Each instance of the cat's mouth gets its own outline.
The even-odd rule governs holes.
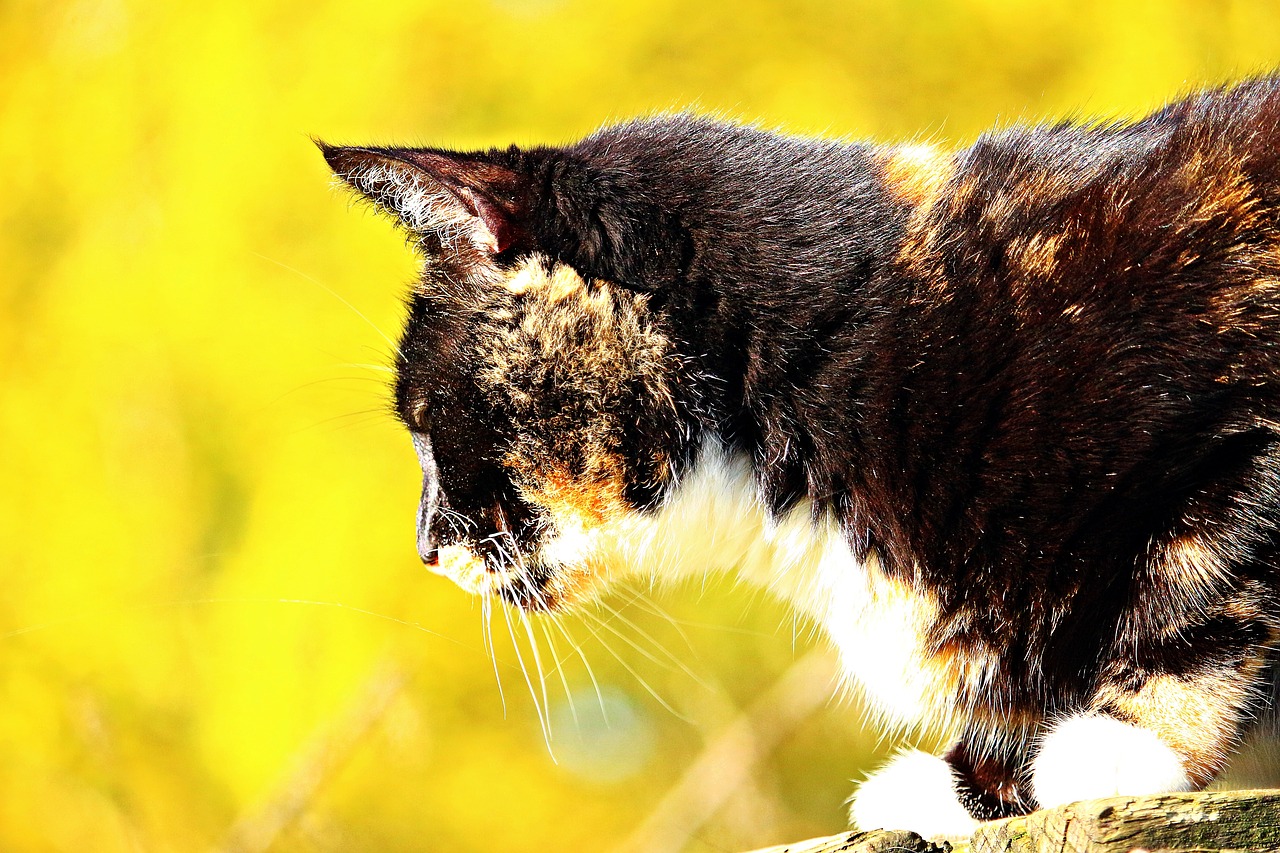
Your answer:
[[[529,611],[551,611],[561,609],[567,603],[554,582],[556,571],[532,556],[520,554],[510,547],[500,549],[486,548],[475,548],[464,545],[450,545],[438,549],[436,562],[428,566],[430,570],[451,580],[465,591],[484,598],[497,597],[508,603]]]
[[[620,549],[607,546],[619,537],[619,532],[579,513],[556,513],[524,503],[512,508],[497,502],[468,518],[452,512],[446,519],[452,522],[442,536],[432,537],[440,546],[427,549],[423,562],[431,571],[449,579],[468,593],[490,600],[496,598],[529,612],[564,611],[595,597],[606,586],[605,579],[618,573]]]

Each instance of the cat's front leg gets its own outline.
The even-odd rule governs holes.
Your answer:
[[[1081,713],[1064,718],[1052,728],[1041,744],[1033,764],[1032,785],[1037,803],[1046,808],[1083,800],[1120,795],[1136,796],[1187,791],[1195,787],[1185,765],[1186,757],[1149,728],[1124,721],[1105,713]]]
[[[1121,795],[1137,796],[1197,790],[1211,782],[1224,767],[1249,723],[1265,703],[1272,677],[1272,648],[1276,634],[1270,593],[1258,583],[1239,583],[1238,587],[1202,601],[1193,611],[1158,610],[1148,602],[1144,619],[1153,620],[1152,610],[1165,621],[1164,638],[1150,631],[1144,641],[1122,650],[1101,668],[1092,697],[1085,707],[1047,723],[1031,763],[1031,781],[1035,802],[1043,809],[1081,800]],[[1243,574],[1251,568],[1243,566],[1227,576]]]
[[[1040,742],[1030,769],[1031,792],[1020,787],[1028,774],[1018,772],[1017,761],[1003,762],[983,756],[961,740],[942,757],[914,749],[901,752],[863,781],[850,801],[850,821],[859,830],[896,829],[913,831],[927,839],[968,838],[980,822],[1079,801],[1123,794],[1135,796],[1192,790],[1204,783],[1187,772],[1194,759],[1175,748],[1149,728],[1121,720],[1107,713],[1092,711],[1066,716],[1052,726]],[[1216,766],[1199,770],[1200,777],[1210,777]]]
[[[850,822],[859,829],[907,829],[927,838],[960,838],[969,836],[980,821],[996,819],[1028,811],[1027,798],[1020,785],[1019,758],[1013,755],[999,755],[991,749],[976,749],[971,738],[966,736],[957,741],[942,757],[915,750],[902,751],[863,782],[850,800]]]
[[[860,784],[850,801],[850,823],[859,830],[896,829],[913,831],[927,839],[962,837],[970,835],[978,822],[961,803],[957,791],[957,778],[951,766],[944,758],[916,750],[907,750],[897,754],[886,764],[871,774]]]

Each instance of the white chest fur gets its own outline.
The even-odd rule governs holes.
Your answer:
[[[886,576],[873,552],[866,561],[857,560],[834,521],[824,513],[815,518],[811,504],[804,502],[779,519],[770,518],[762,503],[748,460],[729,456],[715,444],[703,449],[698,462],[658,512],[630,513],[599,528],[547,544],[547,551],[567,560],[586,557],[600,575],[612,577],[643,575],[670,581],[713,572],[731,572],[784,598],[823,629],[837,648],[851,685],[860,688],[886,723],[908,726],[937,724],[955,695],[957,680],[948,661],[926,653],[924,638],[938,610],[932,597]]]

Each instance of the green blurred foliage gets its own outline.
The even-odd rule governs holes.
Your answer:
[[[1280,9],[1267,2],[1016,3],[1008,0],[703,4],[518,0],[485,3],[395,2],[364,6],[282,0],[189,7],[129,0],[0,2],[0,516],[0,850],[608,850],[623,842],[720,730],[788,668],[810,636],[772,603],[730,585],[614,597],[608,610],[567,622],[615,716],[604,724],[588,670],[561,635],[559,672],[540,632],[554,749],[549,752],[506,625],[495,616],[496,668],[485,651],[477,605],[417,565],[411,531],[418,475],[408,443],[386,415],[386,364],[415,262],[388,225],[336,195],[308,134],[342,142],[411,141],[464,147],[571,139],[610,119],[687,106],[804,133],[962,143],[987,127],[1029,117],[1135,115],[1186,89],[1270,67],[1280,55]],[[887,748],[853,701],[832,701],[771,749],[688,841],[688,850],[728,850],[834,831],[849,783]]]

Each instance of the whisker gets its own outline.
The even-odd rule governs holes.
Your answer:
[[[593,629],[589,623],[582,623],[607,652],[609,652],[628,673],[638,682],[640,686],[654,698],[660,705],[674,716],[687,723],[693,724],[692,720],[679,712],[652,687],[623,657],[618,654],[598,632]],[[604,626],[604,622],[596,617],[598,623]]]
[[[523,656],[516,638],[509,611],[505,603],[500,603],[501,608],[521,671],[531,696],[547,749],[554,763],[556,759],[551,746],[551,740],[549,728],[541,707]]]
[[[620,631],[611,622],[587,611],[582,611],[581,615],[594,621],[602,628],[626,644],[655,665],[672,672],[681,672],[691,677],[701,686],[707,686],[703,680],[677,659],[675,665],[669,663]]]
[[[540,650],[527,613],[520,608],[517,613],[524,627],[529,641],[533,659],[538,678],[541,691],[543,712],[546,718],[548,742],[552,737],[550,714],[550,706],[545,677],[542,666]],[[553,753],[552,760],[556,761]]]
[[[747,636],[765,638],[776,636],[776,632],[772,632],[746,628],[729,624],[709,622],[678,618],[660,610],[649,611],[670,621],[675,628],[688,628]],[[628,584],[622,584],[618,587],[627,593],[637,592],[636,588]],[[640,600],[628,598],[626,604],[636,603],[640,604]],[[657,606],[651,599],[647,599],[650,605]],[[684,631],[680,635],[684,637]]]
[[[345,430],[368,429],[375,426],[383,425],[385,426],[388,422],[385,415],[370,415],[361,420],[351,420],[345,423],[340,423],[332,425],[329,429],[334,433]]]
[[[620,622],[633,630],[643,638],[653,645],[658,652],[672,662],[678,669],[704,688],[711,689],[704,679],[696,673],[650,634],[620,612],[603,601],[599,601],[599,605],[608,611]],[[608,629],[621,636],[620,632],[611,627]],[[631,643],[634,647],[638,647],[635,643]],[[655,660],[659,665],[663,665],[659,661]]]
[[[692,654],[697,655],[696,649],[685,631],[682,623],[659,605],[643,591],[630,584],[625,584],[620,587],[624,592],[632,594],[627,603],[635,605],[670,624]]]
[[[325,418],[295,429],[290,434],[295,435],[326,426],[333,426],[335,430],[349,427],[365,425],[385,420],[386,416],[386,409],[366,409]]]
[[[553,636],[547,627],[547,619],[540,619],[538,623],[553,657],[555,658],[555,664],[553,668],[553,673],[558,675],[564,691],[566,700],[576,729],[581,732],[581,726],[576,709],[576,705],[565,674],[563,664],[564,660],[559,653]]]
[[[396,370],[389,366],[378,364],[355,362],[344,362],[334,365],[338,367],[355,368],[364,369],[381,373],[396,374]],[[370,381],[381,381],[372,379]]]
[[[610,724],[601,688],[592,668],[588,661],[580,643],[575,640],[561,620],[553,619],[551,624],[562,634],[581,660],[592,684],[600,707],[602,718],[608,727]]]
[[[503,718],[507,718],[507,707],[498,664],[496,651],[494,647],[492,635],[492,601],[490,591],[485,588],[482,599],[482,635],[484,639],[486,650],[491,660],[503,711]]]
[[[335,383],[342,383],[355,382],[376,384],[379,388],[385,390],[387,386],[385,380],[376,377],[366,376],[332,376],[309,381],[295,386],[277,396],[267,404],[266,409],[274,406],[293,395],[306,390],[324,385],[331,386]],[[356,388],[338,386],[327,390],[335,390],[365,395],[370,393],[370,389],[364,386]],[[381,395],[375,395],[377,399],[382,400]]]
[[[476,528],[477,524],[467,516],[451,509],[447,507],[442,506],[437,509],[443,518],[448,521],[455,535],[465,535],[466,531]],[[462,530],[459,530],[458,524],[462,524]]]
[[[500,517],[499,521],[503,528],[498,534],[487,538],[492,541],[505,567],[512,565],[517,565],[516,577],[534,601],[545,601],[544,596],[534,586],[514,537],[506,527],[506,520],[499,509]],[[528,613],[522,608],[518,607],[516,611],[524,627],[529,640],[534,663],[538,674],[542,697],[543,710],[546,720],[548,741],[552,738],[550,714],[550,705],[545,676],[539,648]],[[557,668],[564,682],[564,674],[557,659]],[[556,760],[548,742],[548,751],[552,753],[552,761]],[[572,713],[577,724],[576,709]],[[565,688],[567,698],[569,693],[566,681]],[[506,545],[510,545],[509,551]]]
[[[565,627],[546,608],[547,600],[545,591],[536,588],[515,538],[507,528],[504,516],[501,520],[504,529],[485,539],[493,542],[496,550],[505,565],[514,565],[518,568],[515,577],[531,600],[543,605],[553,626],[559,630],[583,662],[594,688],[600,707],[602,719],[609,725],[607,712],[601,689],[593,671],[581,647],[568,633]],[[560,679],[576,726],[580,729],[579,719],[563,667],[564,659],[560,657],[544,621],[540,625],[556,659],[554,668]],[[549,722],[550,708],[545,679],[538,654],[536,641],[532,633],[529,620],[522,608],[519,612],[529,635],[541,684],[544,704]],[[548,730],[548,750],[555,762],[555,756],[550,747],[550,734]]]

